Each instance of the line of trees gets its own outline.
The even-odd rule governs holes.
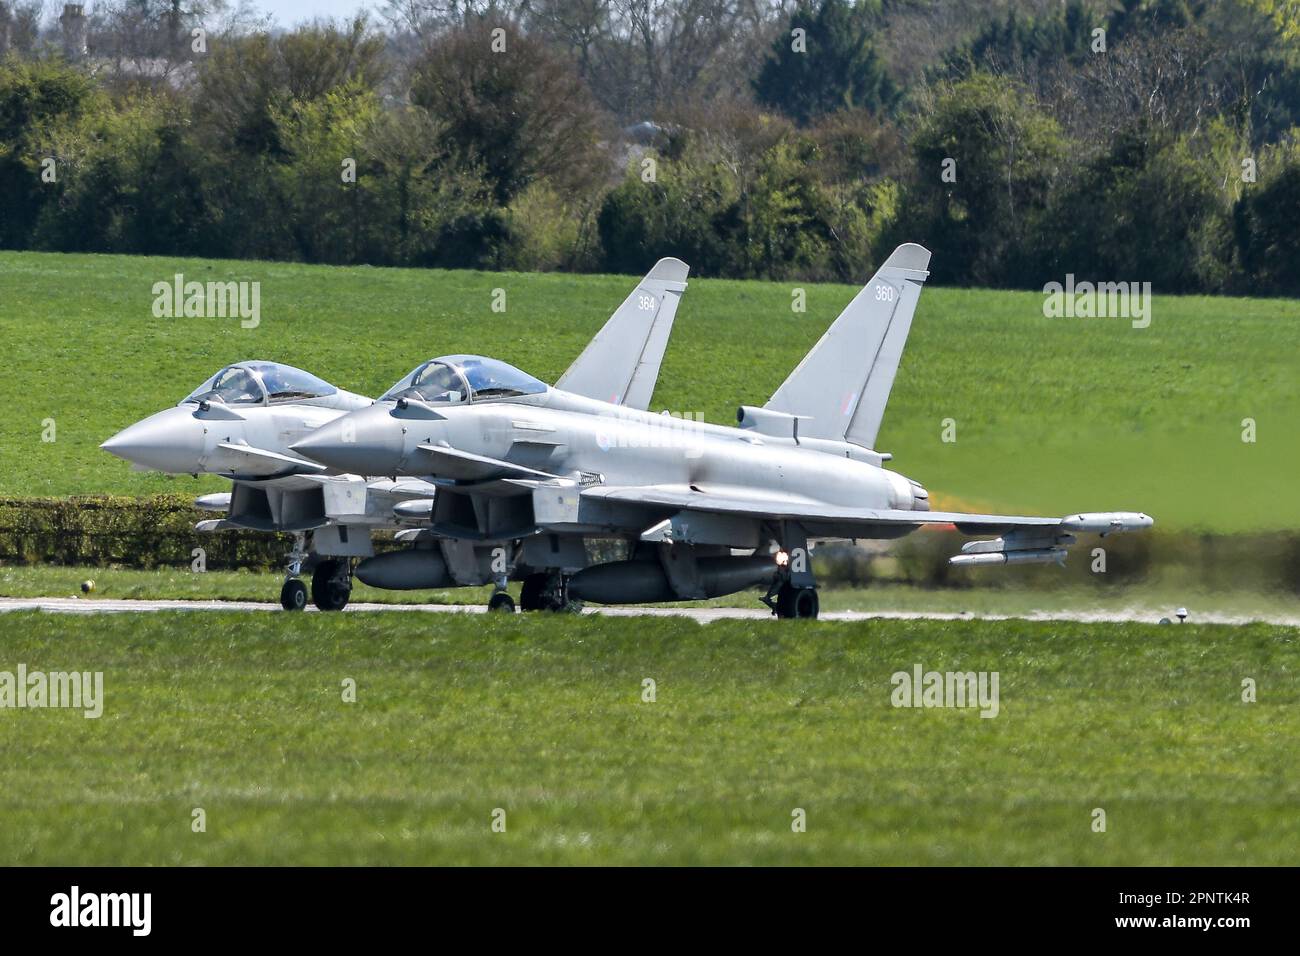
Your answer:
[[[1300,14],[1278,0],[1020,0],[797,0],[393,0],[382,17],[275,30],[215,1],[118,0],[95,7],[84,53],[67,45],[34,0],[0,3],[0,247],[427,266],[639,272],[660,255],[681,255],[702,275],[860,280],[894,243],[919,240],[933,249],[936,281],[1035,288],[1070,271],[1082,278],[1152,281],[1157,291],[1300,292],[1300,139]]]

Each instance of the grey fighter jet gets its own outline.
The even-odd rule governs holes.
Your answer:
[[[178,474],[217,474],[232,480],[232,491],[198,497],[196,506],[225,516],[198,523],[197,530],[205,532],[239,529],[294,533],[295,544],[288,557],[288,574],[281,591],[282,607],[301,610],[308,601],[307,587],[298,577],[304,569],[312,572],[311,600],[322,610],[341,610],[351,593],[353,559],[374,555],[371,532],[377,528],[394,529],[429,512],[437,488],[417,478],[362,477],[369,469],[341,473],[294,452],[290,446],[318,427],[350,411],[371,406],[372,398],[342,390],[301,369],[269,361],[246,361],[225,367],[179,403],[130,426],[100,445],[104,450],[133,463],[134,468]],[[644,408],[650,398],[688,272],[685,263],[667,258],[657,264],[609,320],[567,374],[574,387],[631,407]]]
[[[434,489],[420,480],[366,479],[356,475],[340,475],[291,451],[289,445],[346,412],[371,405],[373,399],[338,388],[307,372],[281,363],[260,360],[240,362],[222,369],[174,407],[154,414],[112,436],[100,448],[131,462],[136,469],[179,474],[217,474],[232,480],[232,491],[201,496],[195,502],[200,510],[223,513],[223,517],[200,522],[195,528],[202,533],[238,529],[293,533],[295,543],[288,557],[288,573],[280,594],[285,609],[301,609],[308,601],[307,586],[298,577],[305,568],[312,572],[311,600],[322,610],[342,609],[350,594],[350,558],[371,555],[369,531],[374,527],[397,526],[393,508],[410,499],[428,498]]]
[[[291,446],[294,451],[336,468],[417,477],[439,487],[428,513],[429,527],[407,534],[415,546],[361,562],[357,576],[393,587],[434,588],[472,576],[499,583],[493,606],[512,608],[503,590],[506,575],[523,579],[523,609],[563,608],[572,599],[604,604],[704,599],[767,585],[763,599],[779,618],[816,617],[819,605],[808,550],[810,540],[900,537],[925,525],[952,525],[965,534],[997,536],[967,544],[954,563],[989,564],[1060,561],[1076,533],[1108,534],[1151,527],[1151,517],[1133,512],[1083,513],[1057,518],[934,512],[922,485],[883,466],[890,458],[873,447],[928,268],[930,253],[916,244],[898,247],[763,407],[740,406],[736,428],[670,418],[617,406],[618,381],[596,384],[570,372],[552,387],[502,361],[456,354],[424,362],[369,408],[350,412]],[[589,562],[583,540],[612,537],[627,543],[621,560]],[[520,542],[502,562],[507,542]]]

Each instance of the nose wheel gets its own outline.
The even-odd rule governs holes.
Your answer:
[[[308,556],[306,545],[306,534],[299,532],[294,534],[294,545],[288,556],[288,576],[282,586],[280,598],[283,609],[287,611],[300,611],[305,609],[309,599],[307,587],[298,577]]]
[[[299,578],[289,578],[283,584],[280,597],[282,607],[287,611],[299,611],[304,610],[308,601],[308,593],[307,586]]]
[[[497,591],[490,598],[488,604],[488,609],[492,612],[515,613],[516,607],[514,600],[508,592],[504,591]]]

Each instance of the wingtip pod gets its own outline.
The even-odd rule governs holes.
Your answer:
[[[957,566],[973,566],[1028,563],[1064,563],[1067,547],[1076,541],[1073,533],[1094,533],[1104,536],[1113,533],[1145,530],[1153,525],[1153,519],[1144,513],[1132,512],[1076,513],[1061,519],[1056,526],[1038,524],[1032,527],[1020,527],[996,539],[976,541],[963,545],[962,554],[949,558],[949,564]],[[1043,520],[1039,519],[1012,518],[1006,520],[1017,523]]]
[[[1105,512],[1101,513],[1080,513],[1064,518],[1061,523],[1061,528],[1068,531],[1105,534],[1120,532],[1145,530],[1153,526],[1154,522],[1152,518],[1144,513],[1128,512]]]
[[[897,247],[884,262],[881,268],[897,269],[928,275],[928,267],[931,257],[931,252],[919,244],[913,243],[906,243]]]
[[[690,270],[690,266],[678,258],[666,257],[661,259],[655,264],[647,275],[645,281],[653,280],[671,283],[681,283],[684,289]]]

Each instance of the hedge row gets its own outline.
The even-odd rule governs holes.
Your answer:
[[[946,561],[969,539],[952,532],[924,531],[895,542],[878,543],[863,549],[834,545],[817,549],[817,576],[824,585],[863,585],[873,581],[892,581],[930,588],[1009,586],[1048,588],[1134,584],[1154,575],[1192,589],[1230,590],[1240,588],[1300,593],[1300,535],[1286,533],[1222,535],[1159,532],[1080,541],[1063,570],[1049,565],[974,570],[954,568]],[[292,544],[292,535],[237,530],[205,535],[194,530],[195,522],[216,516],[197,510],[188,496],[162,495],[142,498],[111,496],[56,498],[0,497],[0,563],[55,564],[147,568],[191,566],[196,548],[203,548],[207,569],[279,570]],[[612,560],[624,557],[622,542],[599,541],[588,547],[593,560]],[[1105,573],[1096,573],[1094,547],[1105,547]]]
[[[279,568],[292,544],[292,536],[245,531],[230,531],[210,534],[197,532],[193,526],[200,520],[217,516],[195,509],[192,498],[176,495],[163,495],[143,498],[107,496],[56,498],[0,497],[0,562],[104,566],[113,565],[143,568],[190,566],[196,548],[203,548],[208,570],[240,568],[261,569]]]

